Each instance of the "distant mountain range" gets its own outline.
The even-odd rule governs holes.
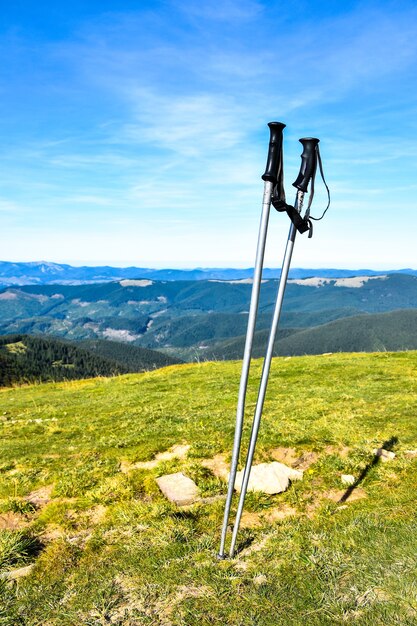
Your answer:
[[[144,278],[152,280],[171,281],[183,280],[187,281],[204,280],[228,280],[252,278],[253,274],[253,268],[238,269],[232,268],[198,268],[189,270],[171,269],[154,269],[135,267],[119,268],[108,266],[91,266],[75,267],[70,265],[47,262],[43,261],[39,262],[16,263],[0,261],[0,286],[11,286],[55,284],[63,284],[74,285],[115,281],[126,279],[133,279]],[[318,276],[328,278],[338,278],[358,276],[374,276],[392,273],[392,271],[378,271],[367,269],[352,270],[327,268],[321,269],[311,269],[295,268],[290,270],[290,278],[304,278]],[[278,278],[280,274],[280,269],[264,268],[264,278]],[[417,270],[411,269],[401,269],[394,272],[417,275]]]
[[[248,279],[175,281],[157,281],[141,278],[94,284],[72,285],[37,285],[0,288],[0,335],[13,334],[49,335],[75,341],[108,340],[159,351],[181,360],[240,358],[243,352],[243,340],[246,330],[252,282]],[[335,278],[329,277],[291,278],[287,286],[280,326],[279,353],[292,354],[346,350],[357,351],[376,349],[408,349],[414,347],[417,334],[417,317],[399,312],[399,318],[387,316],[373,319],[372,315],[417,308],[417,275],[395,274]],[[266,339],[276,295],[278,280],[266,278],[262,285],[257,327],[259,340]],[[259,355],[263,350],[259,342]]]

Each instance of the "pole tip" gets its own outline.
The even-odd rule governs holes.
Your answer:
[[[224,560],[228,557],[224,554],[226,553],[217,553],[217,555],[216,555],[218,560]]]

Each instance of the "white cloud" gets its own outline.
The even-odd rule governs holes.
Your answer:
[[[69,42],[49,43],[44,50],[46,60],[55,68],[44,98],[62,91],[58,106],[78,112],[70,123],[48,127],[40,143],[25,139],[2,158],[2,182],[17,189],[12,201],[0,201],[0,212],[17,212],[27,205],[34,231],[57,219],[57,230],[39,242],[55,259],[61,247],[72,260],[75,248],[86,259],[90,249],[101,258],[100,246],[116,259],[136,256],[136,233],[141,231],[139,254],[150,263],[178,254],[178,264],[201,256],[205,263],[238,262],[246,257],[246,248],[230,246],[231,236],[249,246],[257,226],[262,190],[260,178],[265,162],[269,119],[288,121],[285,139],[287,197],[292,200],[291,184],[299,168],[299,135],[316,134],[323,138],[322,154],[333,197],[330,219],[317,228],[317,241],[309,249],[316,259],[343,251],[347,258],[357,253],[356,246],[344,243],[354,232],[327,234],[327,223],[333,227],[353,218],[359,230],[369,215],[384,214],[385,233],[372,243],[371,250],[384,246],[397,222],[392,213],[394,194],[398,194],[398,204],[409,205],[414,182],[411,165],[417,155],[413,132],[406,136],[406,128],[415,129],[416,95],[411,80],[405,93],[398,89],[406,75],[411,79],[417,55],[416,11],[399,2],[394,9],[365,3],[341,9],[338,16],[307,14],[297,21],[303,5],[247,1],[199,2],[181,1],[158,4],[158,11],[141,8],[135,12],[106,15],[86,23]],[[80,214],[88,234],[88,245],[80,233]],[[177,247],[170,244],[172,231],[179,227]],[[36,257],[37,245],[26,241]],[[314,206],[321,207],[320,193]]]

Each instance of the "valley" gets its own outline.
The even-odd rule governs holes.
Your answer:
[[[112,282],[77,285],[32,285],[5,287],[0,292],[0,334],[46,335],[71,341],[106,340],[163,352],[175,358],[185,361],[241,358],[251,291],[251,280],[230,280],[156,281],[144,277]],[[286,355],[323,352],[414,349],[416,345],[417,276],[399,273],[374,276],[292,278],[288,281],[275,353]],[[255,342],[255,355],[261,356],[261,347],[270,324],[277,286],[277,279],[263,279]]]

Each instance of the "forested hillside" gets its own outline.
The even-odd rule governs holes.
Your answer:
[[[146,371],[183,362],[179,359],[154,350],[151,350],[126,343],[106,340],[86,340],[78,344],[84,349],[93,354],[116,362],[123,367],[125,372],[135,372]]]
[[[70,380],[102,376],[110,376],[123,373],[136,372],[152,369],[179,362],[177,360],[156,352],[113,342],[97,341],[82,347],[66,342],[60,341],[50,337],[37,337],[24,335],[0,336],[0,386],[33,382]]]
[[[371,315],[362,315],[339,320],[317,327],[301,331],[278,342],[277,348],[277,354],[286,355],[319,354],[329,352],[367,352],[413,350],[417,349],[417,310],[409,309]]]
[[[308,329],[283,329],[279,331],[275,343],[274,356],[291,356],[309,354],[321,354],[329,352],[368,352],[413,350],[417,349],[417,309],[407,309],[387,313],[373,314],[367,314],[341,319]],[[238,359],[242,358],[246,336],[242,336],[216,344],[212,347],[208,346],[204,352],[206,359],[219,360]],[[264,356],[269,333],[266,329],[255,333],[253,348],[253,354],[254,358]]]

